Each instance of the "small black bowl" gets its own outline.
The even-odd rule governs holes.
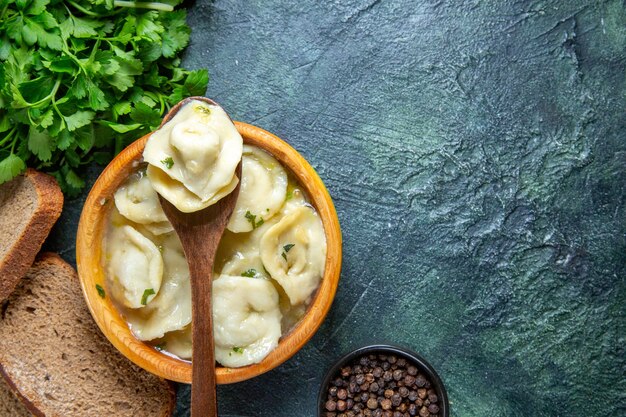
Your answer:
[[[323,416],[326,411],[325,406],[328,391],[331,380],[339,371],[343,367],[354,360],[364,355],[375,354],[392,354],[404,358],[415,365],[430,381],[432,385],[431,388],[435,390],[438,396],[439,414],[442,417],[449,417],[449,404],[446,389],[441,379],[433,368],[426,360],[416,353],[408,349],[396,346],[381,344],[376,345],[371,345],[359,348],[341,357],[331,368],[327,373],[321,385],[318,397],[318,417]]]

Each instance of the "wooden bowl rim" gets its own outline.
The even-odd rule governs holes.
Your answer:
[[[150,133],[129,145],[108,164],[93,186],[85,202],[78,226],[76,252],[77,268],[83,293],[89,309],[97,325],[110,342],[126,357],[142,368],[165,379],[191,384],[192,363],[172,357],[135,338],[108,295],[103,299],[97,294],[96,283],[104,287],[104,271],[100,262],[102,255],[101,243],[104,231],[104,221],[112,203],[114,192],[135,168],[142,158],[142,152]],[[294,355],[312,337],[323,321],[333,302],[339,281],[342,258],[342,239],[338,217],[334,205],[326,188],[314,169],[293,147],[266,130],[246,123],[234,121],[235,125],[244,140],[244,144],[256,145],[267,151],[292,172],[307,192],[323,223],[327,242],[327,251],[325,272],[318,289],[304,316],[292,331],[282,337],[277,347],[259,363],[239,368],[216,367],[216,376],[218,385],[243,381],[262,374],[278,366]]]

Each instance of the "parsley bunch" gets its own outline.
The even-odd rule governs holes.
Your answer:
[[[19,174],[28,165],[52,174],[67,194],[76,194],[84,185],[79,168],[94,161],[103,165],[129,143],[156,128],[169,108],[187,96],[204,94],[208,81],[207,70],[189,71],[181,68],[179,54],[189,42],[190,29],[186,24],[186,11],[173,9],[181,0],[169,0],[163,3],[103,0],[0,0],[0,183],[5,182]]]

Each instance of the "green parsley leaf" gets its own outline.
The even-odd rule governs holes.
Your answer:
[[[105,291],[101,285],[97,284],[96,283],[95,287],[99,296],[104,299],[106,295]]]
[[[294,244],[287,244],[283,246],[283,251],[281,254],[281,255],[286,262],[287,260],[287,253],[296,245]]]
[[[251,268],[241,273],[241,276],[246,277],[253,278],[256,276],[257,272],[256,270]]]
[[[235,346],[235,347],[232,348],[233,352],[241,354],[243,354],[244,350],[243,348]]]
[[[174,163],[173,159],[172,157],[168,157],[160,161],[167,169],[171,169],[173,167]]]
[[[185,23],[185,13],[182,11],[174,11],[174,12],[167,14],[163,20],[164,25],[167,29],[162,35],[162,53],[164,57],[171,58],[188,44],[190,36],[190,29]]]
[[[259,221],[255,221],[257,216],[252,214],[250,211],[246,211],[245,216],[245,217],[251,224],[254,230],[255,229],[264,224],[264,219],[260,217]]]
[[[46,131],[40,132],[36,127],[31,126],[29,130],[28,143],[28,149],[34,154],[42,161],[46,162],[50,160],[51,156],[51,150],[53,146],[52,139]]]
[[[70,132],[75,130],[90,123],[96,114],[92,111],[80,110],[69,116],[65,116],[64,118],[67,128]]]
[[[205,94],[209,74],[203,69],[191,71],[181,68],[180,53],[189,41],[190,29],[187,25],[185,9],[173,10],[180,0],[164,0],[160,2],[137,2],[118,0],[96,0],[89,2],[66,2],[47,0],[0,0],[0,150],[0,183],[10,180],[24,170],[27,164],[52,174],[68,195],[75,195],[85,184],[79,173],[84,172],[84,165],[94,162],[105,163],[116,153],[136,139],[158,127],[165,112],[186,96]]]
[[[206,92],[206,87],[209,80],[208,72],[206,69],[202,69],[190,72],[185,81],[183,87],[183,93],[190,96],[203,96]],[[203,108],[208,110],[208,107],[200,106]]]
[[[166,346],[166,342],[164,341],[154,346],[157,351],[161,351],[165,350]]]
[[[21,158],[14,154],[10,154],[6,157],[0,163],[0,184],[10,180],[25,170],[26,166],[24,162]]]
[[[143,296],[142,294],[141,304],[145,306],[148,302],[148,297],[155,294],[155,292],[153,288],[152,288],[144,290]]]

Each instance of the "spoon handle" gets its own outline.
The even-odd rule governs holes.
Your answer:
[[[212,299],[212,267],[216,249],[205,251],[206,256],[189,263],[192,294],[192,320],[193,342],[191,417],[217,417],[218,413],[216,391],[216,383],[214,349]]]

